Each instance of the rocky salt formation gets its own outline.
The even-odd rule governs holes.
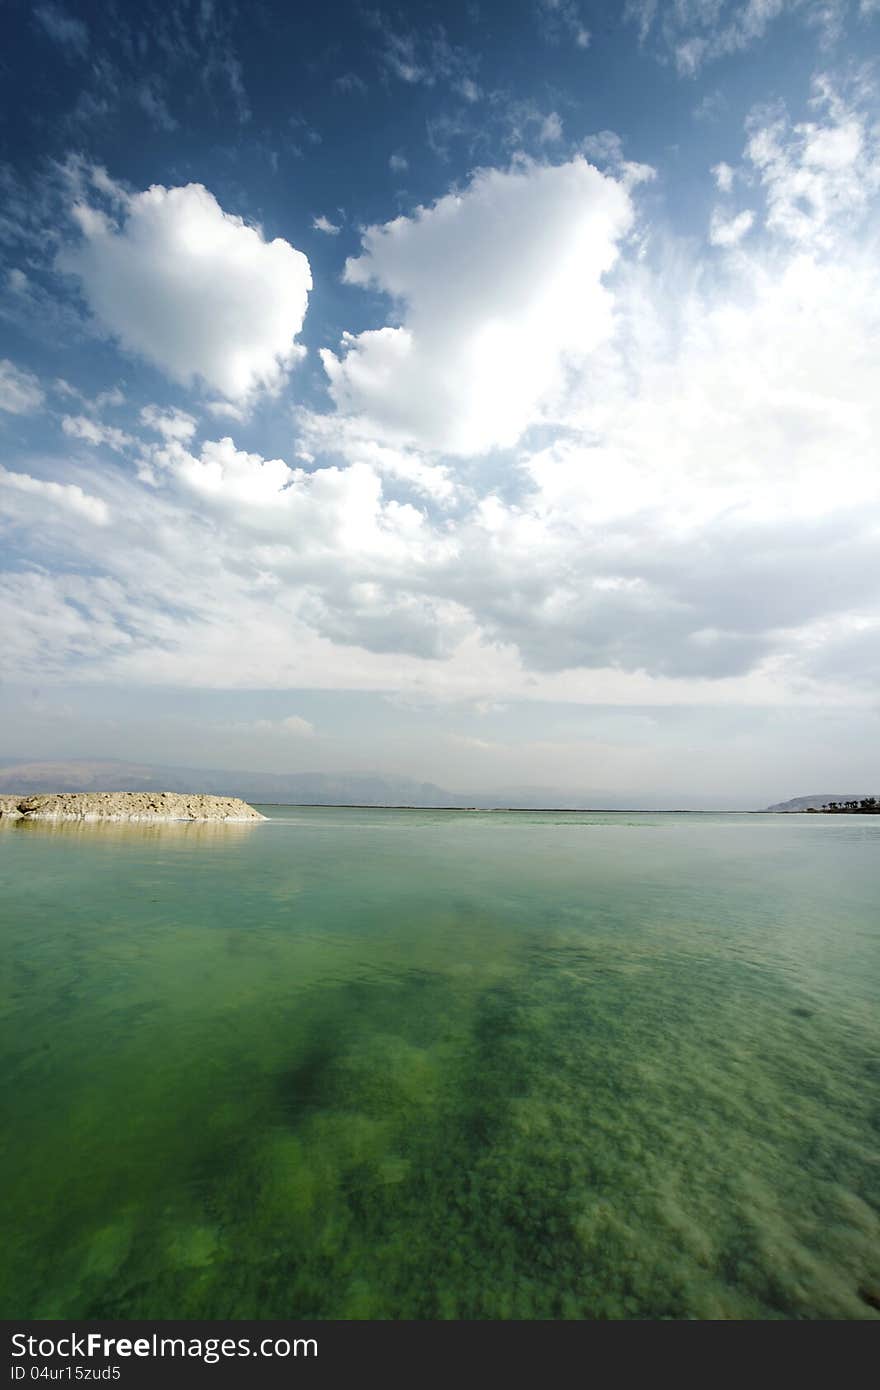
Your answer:
[[[90,792],[76,793],[41,794],[21,797],[0,795],[0,819],[15,820],[117,821],[208,821],[247,822],[267,819],[249,804],[237,798],[194,794],[139,792]]]

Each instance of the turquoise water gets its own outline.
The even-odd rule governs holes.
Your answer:
[[[466,813],[267,808],[271,823],[235,826],[8,825],[0,834],[0,957],[2,973],[0,1314],[8,1317],[687,1318],[878,1317],[864,1296],[880,1286],[880,913],[880,818]]]

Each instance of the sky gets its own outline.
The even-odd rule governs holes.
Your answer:
[[[393,6],[200,0],[87,4],[2,0],[0,134],[0,757],[100,757],[266,771],[386,772],[480,791],[542,785],[631,804],[754,806],[800,794],[880,791],[880,390],[880,0],[513,0]]]

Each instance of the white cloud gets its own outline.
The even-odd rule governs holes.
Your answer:
[[[114,508],[124,521],[101,558],[107,577],[122,585],[111,649],[103,589],[87,601],[59,579],[60,629],[67,604],[96,606],[96,657],[105,678],[276,685],[293,683],[456,692],[483,699],[509,696],[644,702],[811,699],[808,673],[857,612],[880,613],[872,561],[880,518],[875,442],[880,425],[868,340],[880,310],[880,272],[857,257],[765,259],[757,242],[715,286],[669,256],[657,271],[631,261],[617,277],[614,336],[602,342],[559,404],[562,435],[544,447],[518,454],[520,489],[505,501],[473,472],[473,461],[441,465],[410,447],[387,445],[354,420],[304,416],[304,438],[318,455],[334,448],[347,466],[301,468],[238,449],[230,438],[207,442],[196,454],[176,439],[146,448],[158,481],[150,503],[132,492]],[[399,503],[393,494],[423,483],[433,513]],[[229,668],[228,632],[236,631],[235,672]],[[144,571],[155,594],[144,614]]]
[[[62,428],[65,434],[71,437],[79,438],[95,446],[105,445],[113,450],[121,452],[130,447],[134,442],[131,436],[117,427],[110,426],[84,416],[64,416],[62,420]]]
[[[392,171],[396,173],[404,172],[410,167],[407,159],[401,152],[394,152],[389,159],[389,166]]]
[[[715,208],[712,215],[710,226],[709,239],[712,244],[723,247],[729,247],[737,245],[750,230],[754,223],[754,214],[752,210],[745,210],[732,217],[726,217]]]
[[[730,165],[723,161],[712,167],[711,172],[715,178],[716,184],[720,192],[724,193],[728,193],[732,190],[734,177],[734,170]]]
[[[466,455],[512,445],[535,419],[545,398],[560,386],[567,361],[582,360],[610,331],[610,301],[601,279],[616,261],[619,241],[632,221],[631,203],[626,189],[579,158],[555,167],[522,160],[508,170],[478,170],[462,194],[448,194],[432,206],[363,232],[363,254],[346,262],[346,282],[380,289],[390,295],[401,314],[397,324],[344,337],[340,353],[321,353],[335,403],[342,414],[365,417],[384,440]]]
[[[154,446],[150,452],[152,461],[168,470],[191,491],[205,498],[214,498],[230,505],[248,504],[257,506],[277,503],[295,478],[295,472],[280,459],[265,460],[259,455],[237,450],[229,437],[204,443],[200,456],[192,455],[177,438],[169,437],[164,445]]]
[[[305,554],[347,566],[369,559],[370,576],[376,559],[391,566],[415,561],[425,540],[423,515],[410,505],[383,499],[381,477],[368,463],[356,462],[347,468],[327,467],[309,471],[291,467],[282,459],[264,459],[261,455],[237,449],[230,437],[205,442],[196,456],[175,440],[148,449],[147,458],[159,477],[165,476],[202,505],[211,504],[219,515],[233,516],[236,525],[282,539],[291,556]]]
[[[505,100],[496,102],[497,114],[501,124],[507,127],[503,137],[505,144],[513,150],[515,158],[520,158],[524,152],[533,151],[536,144],[540,149],[549,144],[556,144],[563,139],[563,125],[559,114],[554,110],[547,112],[532,100]],[[464,129],[450,133],[465,134]]]
[[[563,133],[562,122],[557,113],[553,111],[543,119],[539,132],[538,138],[541,143],[553,143],[561,140]]]
[[[237,406],[227,401],[211,400],[206,402],[206,410],[214,417],[220,419],[230,419],[241,423],[247,419],[248,413],[246,408]]]
[[[140,411],[140,419],[145,426],[169,440],[188,441],[196,433],[197,423],[194,417],[179,409],[162,409],[155,405],[147,405]]]
[[[29,371],[17,368],[9,359],[1,359],[0,364],[0,410],[13,414],[29,414],[39,410],[44,400],[44,393],[37,377]]]
[[[93,398],[62,378],[56,378],[52,385],[52,389],[55,394],[70,400],[75,400],[79,402],[82,408],[92,415],[99,414],[107,408],[116,408],[125,404],[126,400],[125,394],[118,385],[100,392]]]
[[[33,526],[41,565],[62,557],[57,574],[27,572],[6,581],[10,610],[37,614],[15,648],[22,673],[76,671],[109,682],[392,690],[484,701],[546,699],[640,703],[871,703],[871,650],[880,622],[880,582],[875,561],[880,515],[876,446],[880,423],[874,346],[880,314],[880,274],[864,198],[850,189],[853,167],[871,196],[868,125],[859,141],[835,133],[851,126],[852,112],[824,101],[806,128],[764,117],[749,133],[773,129],[773,170],[761,185],[737,173],[737,188],[765,191],[770,211],[802,166],[833,180],[813,207],[813,233],[760,217],[732,256],[653,233],[650,255],[623,236],[633,217],[628,188],[575,160],[555,168],[525,162],[476,175],[465,188],[406,218],[369,230],[348,279],[381,287],[392,297],[397,321],[351,338],[334,382],[340,413],[300,413],[290,461],[239,448],[231,436],[197,445],[171,428],[142,447],[152,487],[97,459],[91,473],[115,520],[98,533],[68,526],[46,533],[47,493],[5,485]],[[486,457],[502,441],[511,453]]]
[[[0,466],[0,503],[4,512],[15,515],[14,503],[16,494],[58,507],[96,525],[103,526],[107,524],[110,515],[106,502],[102,499],[86,493],[77,485],[39,479],[27,474],[10,471]],[[39,521],[39,513],[35,520]]]
[[[313,218],[312,224],[313,228],[326,234],[334,236],[339,234],[341,227],[332,223],[324,214]]]
[[[260,390],[276,391],[303,350],[294,341],[302,326],[312,282],[307,258],[280,237],[267,243],[260,230],[223,211],[211,193],[200,184],[168,189],[157,184],[141,194],[120,198],[124,220],[119,227],[103,212],[81,202],[73,209],[83,240],[60,257],[61,267],[78,277],[95,316],[127,349],[143,355],[178,382],[192,386],[198,379],[241,408]]]
[[[607,129],[585,136],[581,142],[581,149],[583,153],[590,161],[602,166],[614,169],[619,168],[623,162],[623,143],[620,136],[615,132]]]
[[[460,496],[461,490],[450,468],[415,448],[390,446],[375,439],[368,425],[354,417],[340,417],[303,411],[298,416],[301,445],[300,456],[313,463],[316,454],[343,459],[348,463],[365,463],[378,475],[404,485],[439,505],[450,504]]]
[[[767,205],[767,227],[802,247],[830,248],[841,229],[848,237],[880,187],[880,132],[869,124],[864,114],[848,106],[825,76],[815,79],[813,105],[826,119],[791,124],[784,114],[768,119],[760,113],[753,119],[746,154],[763,184]]]

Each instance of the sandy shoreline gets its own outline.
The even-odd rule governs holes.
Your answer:
[[[18,796],[0,795],[0,820],[23,820],[141,822],[223,822],[238,823],[266,820],[263,815],[239,798],[162,792],[131,793],[125,792],[96,792],[92,793],[67,793]]]

